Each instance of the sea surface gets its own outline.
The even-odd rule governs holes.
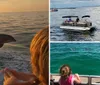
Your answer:
[[[0,13],[0,34],[7,34],[13,36],[16,40],[16,42],[8,43],[7,43],[1,48],[0,49],[0,69],[6,68],[4,67],[6,66],[10,67],[15,65],[16,68],[16,66],[20,69],[24,69],[26,68],[20,66],[25,66],[27,63],[26,64],[24,63],[28,61],[30,61],[30,51],[29,49],[31,41],[35,34],[43,28],[47,26],[48,24],[48,12],[8,12],[10,13],[6,12],[4,13]],[[29,65],[30,63],[28,62],[28,63]],[[19,65],[19,66],[17,65],[18,63]],[[3,65],[6,64],[5,66]],[[25,61],[23,62],[21,61]],[[19,64],[20,63],[22,64]]]
[[[50,67],[51,73],[59,73],[59,71],[60,67],[64,64],[66,64],[70,65],[71,69],[72,69],[72,73],[77,73],[83,75],[100,75],[100,43],[51,43],[50,46],[51,44],[50,55],[50,65],[51,65]]]
[[[0,13],[0,34],[8,34],[13,36],[17,41],[16,43],[20,44],[27,47],[27,46],[29,47],[30,42],[36,32],[37,32],[41,29],[47,26],[48,24],[48,12],[14,12],[16,13],[11,12],[9,13]]]
[[[80,7],[76,8],[62,9],[58,9],[58,11],[56,12],[50,12],[50,37],[51,41],[100,41],[100,7]],[[75,32],[69,31],[68,30],[66,31],[60,28],[61,23],[66,19],[61,18],[63,17],[61,16],[69,16],[69,15],[82,17],[84,15],[89,15],[91,16],[89,20],[91,20],[93,25],[94,26],[96,27],[96,31],[95,31],[92,33],[85,31],[87,32],[77,32],[79,31]]]

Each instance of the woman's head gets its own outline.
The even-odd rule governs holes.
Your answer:
[[[60,75],[66,77],[70,76],[71,72],[72,72],[70,67],[67,65],[62,65],[60,69]]]
[[[48,27],[47,27],[43,29],[36,34],[31,43],[30,49],[31,57],[31,62],[33,74],[37,76],[35,77],[38,77],[41,83],[45,85],[49,84],[48,83],[49,73],[49,65],[48,67],[49,63],[49,40],[48,42],[49,38],[48,39],[49,35],[49,31]]]

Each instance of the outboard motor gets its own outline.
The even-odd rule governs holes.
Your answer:
[[[90,26],[92,26],[92,22],[90,22]]]
[[[92,33],[95,31],[96,31],[96,27],[91,27],[89,31]]]

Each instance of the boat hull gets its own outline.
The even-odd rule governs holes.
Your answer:
[[[60,28],[66,30],[79,31],[88,31],[92,28],[90,27],[84,27],[72,26],[62,26],[61,24]]]

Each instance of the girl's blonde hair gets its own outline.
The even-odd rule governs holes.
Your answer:
[[[32,70],[34,75],[38,78],[39,78],[40,81],[42,85],[48,85],[49,71],[49,31],[48,27],[47,27],[43,29],[36,34],[32,41],[30,46],[31,60]]]

